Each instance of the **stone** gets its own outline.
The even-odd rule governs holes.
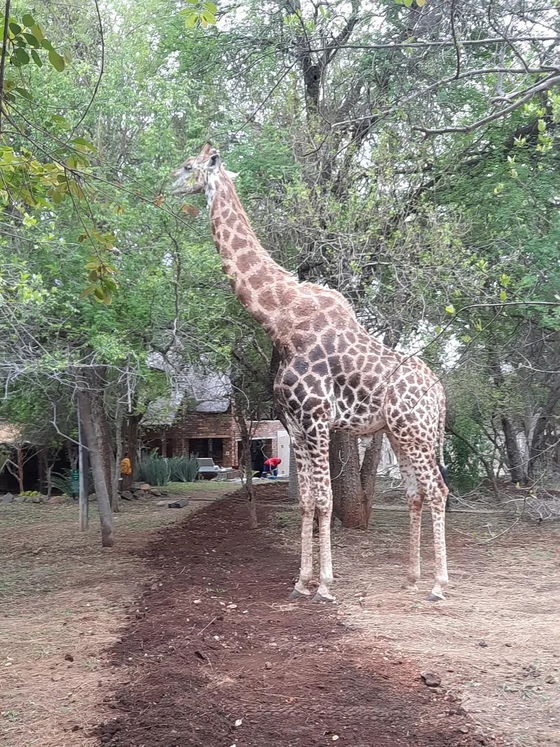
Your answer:
[[[66,498],[62,495],[56,495],[50,497],[47,502],[50,504],[55,505],[60,505],[65,503],[66,502]]]
[[[133,493],[128,490],[126,490],[121,492],[121,498],[124,500],[130,501],[134,499]]]
[[[151,487],[150,484],[146,483],[142,483],[138,484],[138,489],[145,491],[150,491]]]
[[[5,504],[14,502],[14,498],[13,494],[9,493],[6,493],[2,498],[2,503],[6,503]]]
[[[152,487],[150,489],[151,494],[154,496],[158,497],[162,495],[162,491],[156,488]]]
[[[32,496],[31,498],[31,502],[36,503],[41,503],[43,500],[43,496]]]
[[[167,502],[168,508],[179,508],[184,507],[188,505],[189,501],[188,499],[181,499],[173,501]]]
[[[424,671],[426,672],[421,672],[420,676],[424,682],[428,687],[439,687],[441,684],[441,677],[433,672]]]
[[[16,503],[24,503],[26,500],[26,496],[18,495],[16,495],[14,499]]]

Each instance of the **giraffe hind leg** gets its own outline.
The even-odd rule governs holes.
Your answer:
[[[435,564],[435,578],[431,593],[426,598],[430,601],[438,601],[444,599],[444,589],[448,582],[445,529],[445,507],[448,490],[438,468],[434,451],[428,451],[417,448],[406,453],[412,464],[420,492],[429,500],[432,515]]]
[[[423,500],[424,496],[420,489],[413,466],[409,458],[403,451],[394,437],[390,437],[390,441],[398,461],[402,479],[404,483],[410,520],[409,559],[406,580],[403,584],[403,588],[412,591],[418,591],[417,584],[420,578],[421,572],[420,542],[421,538],[421,523]]]

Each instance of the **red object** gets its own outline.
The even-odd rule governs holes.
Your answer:
[[[272,467],[275,468],[280,464],[282,460],[279,458],[270,458],[265,461],[264,464]]]

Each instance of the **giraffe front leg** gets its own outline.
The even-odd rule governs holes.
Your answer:
[[[290,596],[291,599],[297,599],[310,597],[311,593],[307,587],[312,577],[312,550],[313,530],[314,508],[302,504],[301,552],[301,560],[299,577]]]
[[[419,581],[421,573],[421,559],[420,555],[421,533],[422,503],[421,497],[417,496],[409,500],[410,526],[410,534],[409,563],[406,582],[403,588],[413,591],[417,591],[417,582]]]
[[[335,598],[331,593],[330,588],[333,582],[332,554],[331,549],[331,520],[333,504],[329,459],[329,432],[327,426],[317,426],[316,435],[317,448],[312,453],[312,487],[319,516],[320,570],[320,583],[313,601],[318,602],[332,602]]]
[[[319,518],[320,563],[320,583],[316,593],[313,599],[314,602],[333,602],[335,598],[330,591],[330,587],[333,582],[332,555],[331,550],[331,527],[332,499],[326,506],[318,506]]]
[[[446,492],[438,490],[432,501],[432,508],[433,532],[435,555],[435,578],[433,587],[428,599],[430,601],[438,601],[444,599],[444,589],[448,582],[445,529],[445,512]]]
[[[302,516],[301,537],[301,556],[299,576],[289,599],[309,598],[311,594],[308,585],[312,578],[313,570],[313,528],[315,501],[311,488],[311,476],[312,472],[309,455],[304,440],[295,428],[291,434],[292,444],[297,467],[297,476],[300,508]]]

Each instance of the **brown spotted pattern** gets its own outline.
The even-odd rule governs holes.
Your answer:
[[[435,553],[435,580],[430,598],[441,599],[447,579],[444,519],[447,490],[437,466],[438,446],[442,447],[445,406],[444,392],[440,381],[420,359],[395,352],[369,336],[342,295],[330,289],[298,281],[270,257],[254,234],[230,178],[216,156],[217,151],[207,144],[197,159],[192,159],[208,198],[213,236],[222,260],[223,269],[240,301],[268,332],[281,354],[282,361],[275,382],[276,403],[285,413],[296,458],[302,517],[301,571],[294,589],[294,596],[308,596],[312,571],[312,531],[315,511],[319,516],[320,584],[315,598],[332,600],[330,589],[333,579],[330,534],[332,499],[328,461],[330,429],[344,429],[364,437],[381,431],[387,434],[398,459],[405,485],[410,516],[410,559],[407,577],[409,587],[415,588],[420,575],[420,533],[422,504],[427,498],[432,512]]]

